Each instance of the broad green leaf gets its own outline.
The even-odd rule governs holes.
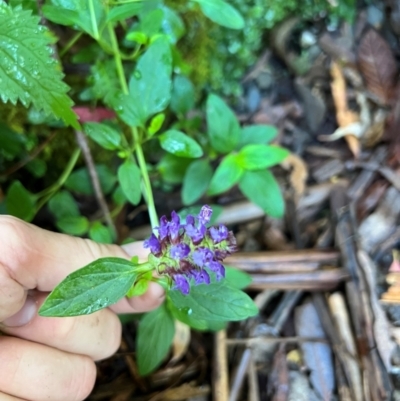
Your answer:
[[[121,134],[117,131],[109,126],[101,123],[90,122],[83,125],[85,133],[92,139],[105,149],[111,150],[115,150],[120,147],[121,139]]]
[[[69,87],[62,81],[63,75],[60,70],[60,66],[54,59],[50,45],[53,41],[47,29],[43,26],[39,25],[40,17],[31,15],[31,11],[26,11],[18,8],[14,9],[1,2],[0,7],[0,84],[1,88],[0,99],[4,102],[10,102],[14,104],[19,100],[26,107],[32,105],[38,109],[62,119],[65,123],[78,129],[79,125],[75,114],[71,109],[73,103],[67,94]]]
[[[246,171],[240,180],[239,187],[242,192],[248,199],[262,208],[265,213],[273,217],[282,217],[284,213],[285,203],[279,186],[272,173],[266,169],[262,171]]]
[[[178,214],[183,221],[189,215],[198,215],[202,207],[203,206],[192,206],[183,209],[178,212]],[[213,212],[211,218],[210,223],[209,221],[208,226],[215,225],[217,222],[219,217],[222,213],[224,208],[218,205],[212,204],[209,206],[211,207]]]
[[[178,75],[174,78],[173,82],[170,108],[177,114],[180,115],[184,115],[194,107],[195,101],[195,96],[194,87],[191,81],[183,75]]]
[[[92,195],[94,194],[92,185],[89,174],[86,167],[78,169],[72,173],[65,183],[65,187],[71,191],[74,192],[86,195]],[[103,192],[107,195],[111,192],[117,180],[115,176],[109,168],[105,165],[100,164],[95,166]]]
[[[187,168],[183,183],[182,190],[182,201],[184,205],[189,205],[195,202],[204,194],[208,187],[210,183],[212,177],[213,171],[208,160],[204,159],[194,161],[188,168]]]
[[[31,221],[35,214],[35,197],[22,185],[20,181],[13,181],[11,185],[9,186],[6,197],[6,205],[7,213],[14,216],[26,221]]]
[[[193,159],[177,157],[171,154],[165,154],[161,159],[157,166],[157,169],[161,176],[164,181],[170,184],[178,184],[182,183],[187,167],[191,163]]]
[[[163,12],[163,17],[162,21],[161,26],[162,31],[169,36],[171,43],[175,44],[185,33],[185,27],[184,23],[178,13],[172,9],[166,6],[162,6],[161,9]]]
[[[171,84],[172,60],[170,46],[166,38],[161,37],[154,41],[144,54],[138,61],[136,70],[132,74],[129,84],[129,95],[121,96],[116,103],[116,109],[125,123],[131,126],[144,126],[147,119],[153,115],[162,111],[168,106],[171,95]]]
[[[160,31],[163,19],[163,10],[157,8],[146,13],[142,13],[141,19],[137,29],[136,30],[143,33],[150,38],[159,33]]]
[[[89,237],[94,241],[100,243],[104,243],[109,244],[113,243],[112,232],[111,234],[110,229],[98,221],[94,221],[90,227],[89,232]]]
[[[259,170],[271,167],[279,163],[285,159],[289,154],[287,150],[277,146],[273,146],[258,144],[250,144],[243,147],[238,154],[237,158],[237,162],[246,170]]]
[[[142,3],[140,2],[136,2],[132,3],[121,5],[116,6],[111,9],[108,14],[106,20],[107,24],[109,22],[113,23],[116,22],[130,18],[139,14],[142,8]]]
[[[247,286],[251,284],[252,280],[251,276],[243,271],[229,266],[225,266],[225,283],[229,286],[239,289],[243,289],[247,287]]]
[[[163,113],[159,114],[158,114],[151,119],[148,129],[148,133],[150,137],[152,136],[160,130],[165,119],[165,114]]]
[[[79,236],[86,234],[89,229],[89,222],[87,218],[83,216],[70,216],[68,217],[64,217],[56,221],[56,225],[58,229],[62,232],[70,235]]]
[[[238,146],[239,149],[246,145],[251,144],[266,144],[272,141],[276,137],[278,133],[278,129],[276,127],[269,125],[253,125],[242,128]]]
[[[224,192],[228,190],[236,184],[237,184],[244,172],[244,169],[239,165],[236,154],[230,154],[223,159],[220,164],[217,168],[212,178],[208,191],[207,190],[208,195],[216,195]]]
[[[235,148],[239,140],[241,130],[237,118],[233,112],[220,97],[212,94],[208,96],[206,111],[207,116],[208,134],[212,147],[219,152],[224,153],[228,153]]]
[[[118,179],[122,189],[126,197],[132,204],[136,205],[140,202],[141,196],[141,175],[139,167],[132,161],[128,159],[119,167],[118,172]]]
[[[168,293],[168,296],[175,306],[194,318],[199,320],[236,321],[242,320],[255,315],[258,313],[257,307],[248,295],[240,290],[226,285],[222,283],[212,283],[208,285],[204,284],[191,287],[189,295],[184,295],[179,291],[173,290]]]
[[[76,217],[80,216],[80,212],[77,203],[73,197],[68,191],[62,190],[57,193],[56,195],[51,198],[48,204],[49,209],[54,216],[58,220],[62,219],[66,217]]]
[[[233,29],[243,29],[245,25],[245,22],[241,14],[232,6],[227,2],[223,0],[193,0],[199,3],[202,10],[205,16],[206,16],[214,22],[222,26]]]
[[[118,185],[116,189],[113,191],[112,198],[114,202],[118,205],[123,205],[127,200],[127,199],[120,185]]]
[[[164,304],[157,309],[147,314],[140,320],[138,329],[137,340],[137,361],[140,375],[144,376],[150,373],[161,364],[169,352],[175,332],[174,320]]]
[[[1,123],[0,124],[0,154],[3,154],[7,159],[11,159],[21,154],[25,149],[26,141],[27,143],[26,137],[13,131],[7,126]]]
[[[135,268],[130,261],[124,259],[111,257],[109,258],[101,258],[74,272],[67,276],[49,295],[39,311],[39,315],[50,317],[61,317],[76,316],[90,314],[114,304],[124,297],[136,278]]]
[[[175,155],[175,156],[189,158],[197,158],[203,156],[203,151],[199,144],[193,139],[188,136],[182,132],[175,130],[169,130],[159,136],[159,139],[161,147],[168,152]]]

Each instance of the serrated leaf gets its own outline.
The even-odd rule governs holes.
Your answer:
[[[113,237],[111,232],[110,229],[98,221],[94,221],[90,227],[89,232],[89,237],[94,241],[100,243],[110,244],[113,243]]]
[[[79,236],[86,234],[89,228],[89,222],[87,218],[83,216],[68,216],[60,219],[56,221],[56,225],[58,229],[62,232],[70,235]]]
[[[93,94],[94,98],[103,100],[105,104],[111,107],[114,107],[114,102],[116,102],[117,96],[119,92],[119,81],[116,70],[114,60],[98,60],[91,68],[91,76],[89,77],[89,81],[92,85],[90,90]]]
[[[188,136],[182,132],[175,130],[169,130],[159,136],[159,139],[161,147],[168,152],[175,155],[175,156],[189,158],[197,158],[203,156],[203,151],[199,144],[193,139]]]
[[[241,291],[221,283],[212,283],[208,285],[204,284],[191,287],[189,295],[184,295],[179,291],[173,290],[168,293],[168,296],[175,306],[194,318],[199,320],[222,321],[239,321],[255,315],[258,313],[257,307],[248,295]]]
[[[362,37],[358,50],[358,61],[361,72],[363,74],[368,89],[384,103],[387,105],[393,96],[398,72],[397,63],[389,44],[373,29],[369,29]]]
[[[76,316],[90,314],[116,303],[126,294],[136,278],[135,268],[130,261],[124,259],[111,257],[109,258],[101,258],[74,272],[67,276],[50,294],[39,310],[40,316],[55,317],[61,317]]]
[[[141,196],[141,175],[139,167],[135,163],[130,160],[126,160],[118,169],[118,179],[122,189],[126,197],[132,204],[136,205],[140,202]]]
[[[53,57],[49,46],[52,42],[51,37],[45,27],[39,25],[40,17],[31,15],[31,11],[27,11],[4,6],[0,15],[0,80],[1,90],[0,97],[4,103],[9,101],[14,104],[19,100],[26,107],[32,104],[36,108],[63,120],[66,124],[78,129],[79,125],[76,116],[71,109],[73,103],[67,94],[69,88],[62,80],[63,76],[57,63]]]
[[[216,195],[225,192],[238,183],[241,177],[244,172],[244,170],[238,162],[237,158],[237,154],[230,154],[223,159],[220,164],[217,168],[212,178],[208,191],[207,190],[208,195]]]
[[[249,170],[259,170],[271,167],[279,163],[285,159],[289,154],[287,150],[277,146],[272,146],[257,144],[250,144],[243,147],[240,151],[237,156],[237,163],[241,165],[244,169]]]
[[[233,29],[243,29],[245,25],[245,22],[241,14],[231,5],[227,2],[223,0],[193,0],[200,4],[200,7],[205,15],[214,22],[222,26]]]
[[[8,189],[6,197],[6,205],[7,213],[14,216],[26,221],[31,221],[35,214],[35,199],[33,194],[32,194],[22,185],[20,181],[13,181]]]
[[[136,68],[129,82],[129,95],[121,96],[116,102],[116,109],[124,122],[131,126],[144,126],[147,119],[153,115],[162,111],[168,106],[171,95],[171,84],[172,60],[170,46],[166,38],[160,37],[152,43],[145,53],[139,60]]]
[[[114,150],[119,149],[121,140],[121,134],[117,131],[109,126],[104,124],[90,122],[83,125],[85,133],[92,139],[104,148],[110,150]]]
[[[49,209],[51,213],[55,216],[57,220],[67,217],[79,217],[80,213],[78,206],[75,200],[71,194],[67,191],[62,190],[58,192],[55,196],[51,198],[48,204]]]
[[[175,331],[174,320],[164,304],[157,309],[147,314],[140,320],[137,337],[137,361],[140,375],[144,376],[150,373],[160,365],[166,357],[171,346]]]
[[[207,189],[210,183],[212,177],[213,171],[208,160],[203,159],[194,161],[187,169],[183,182],[182,191],[182,200],[184,205],[189,205],[193,203],[199,199],[203,195]]]
[[[220,97],[212,94],[208,98],[206,107],[208,134],[212,147],[219,152],[224,153],[228,153],[234,149],[238,143],[241,130],[237,118],[233,112]]]
[[[272,141],[276,137],[278,133],[278,129],[276,127],[269,125],[253,125],[242,128],[238,146],[239,149],[246,145],[251,144],[266,144]]]
[[[282,217],[284,213],[285,203],[279,186],[272,173],[266,169],[262,171],[246,171],[241,178],[239,184],[239,188],[246,197],[251,201],[262,208],[266,214],[275,217]]]

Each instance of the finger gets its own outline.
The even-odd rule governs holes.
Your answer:
[[[0,340],[0,392],[16,397],[32,401],[42,401],[48,399],[54,401],[81,401],[89,395],[93,387],[96,376],[96,367],[89,357],[74,355],[39,344],[33,343],[17,338],[2,336]]]
[[[28,401],[23,399],[14,397],[4,393],[0,392],[0,401]]]
[[[121,324],[117,316],[110,309],[104,309],[93,314],[83,316],[66,318],[45,318],[35,314],[33,318],[28,324],[18,327],[9,327],[18,322],[12,322],[18,319],[18,314],[12,318],[5,320],[0,327],[3,332],[12,335],[31,341],[47,345],[67,352],[85,355],[95,360],[105,359],[115,353],[119,347],[121,335]],[[33,304],[36,311],[44,301],[46,295],[40,294],[36,298],[28,297],[27,303]]]
[[[15,314],[24,305],[27,289],[36,289],[46,292],[50,291],[70,273],[101,257],[113,256],[125,258],[130,257],[120,246],[99,244],[92,241],[68,236],[63,234],[49,232],[10,216],[0,216],[0,242],[2,246],[2,252],[0,252],[0,294],[0,321]],[[121,313],[128,313],[146,311],[159,305],[162,301],[162,288],[152,285],[148,294],[129,300],[124,299],[116,309]],[[143,259],[146,254],[141,243],[130,246],[130,252],[135,252]]]

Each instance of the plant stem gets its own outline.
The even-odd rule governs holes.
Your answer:
[[[89,7],[92,25],[93,33],[95,39],[98,40],[100,39],[97,23],[94,7],[93,0],[89,0]]]
[[[152,189],[143,151],[141,144],[137,127],[130,127],[131,129],[134,142],[137,161],[141,172],[144,185],[145,195],[145,199],[148,207],[148,211],[152,228],[154,229],[158,224],[158,218],[155,206]],[[122,90],[125,95],[129,95],[129,90],[123,68],[121,56],[119,50],[118,42],[113,28],[111,24],[108,24],[109,32],[113,49],[117,72]]]
[[[65,46],[59,53],[59,57],[60,57],[64,56],[69,49],[78,41],[83,34],[83,32],[79,32],[71,38]]]

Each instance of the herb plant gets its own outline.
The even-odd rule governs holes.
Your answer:
[[[81,133],[107,157],[116,157],[118,161],[115,173],[107,164],[97,163],[94,167],[103,194],[111,198],[116,207],[113,215],[126,204],[146,203],[153,233],[144,243],[150,253],[147,261],[140,264],[137,256],[131,259],[105,258],[95,261],[70,275],[54,289],[40,309],[41,316],[73,316],[91,313],[113,304],[123,297],[143,294],[152,280],[166,288],[166,304],[141,318],[137,340],[139,369],[142,374],[148,374],[162,362],[168,352],[174,333],[174,321],[178,320],[198,330],[218,330],[228,322],[243,319],[258,313],[254,303],[242,290],[249,282],[248,275],[223,265],[223,260],[237,248],[234,236],[224,225],[211,226],[212,209],[205,204],[197,215],[186,214],[185,219],[173,211],[169,220],[164,215],[159,221],[153,195],[151,174],[157,174],[163,180],[174,184],[182,182],[182,200],[185,205],[192,205],[203,197],[221,194],[237,184],[242,193],[272,216],[283,216],[284,203],[278,185],[268,168],[282,162],[288,151],[270,144],[277,132],[273,127],[259,125],[241,128],[232,110],[216,94],[209,94],[206,103],[207,136],[202,135],[198,118],[188,118],[188,113],[194,106],[195,90],[187,75],[188,66],[179,50],[178,42],[185,32],[183,21],[176,11],[159,0],[108,2],[97,0],[47,0],[39,10],[35,2],[11,0],[9,4],[0,0],[0,70],[1,100],[16,105],[18,101],[30,108],[26,118],[31,127],[45,127],[62,131],[65,136]],[[86,168],[76,168],[81,151],[76,147],[70,154],[58,178],[40,192],[32,193],[17,179],[10,183],[0,210],[30,221],[44,205],[54,216],[58,230],[74,235],[86,235],[99,242],[115,242],[115,232],[104,218],[88,220],[79,209],[73,194],[93,195],[90,173]],[[245,22],[237,10],[223,0],[196,0],[189,3],[212,21],[231,29],[242,29]],[[4,125],[0,125],[0,163],[5,165],[30,152],[29,138]],[[77,63],[83,60],[91,65],[87,80],[73,87],[74,98],[81,104],[96,106],[97,114],[82,106],[74,107],[59,64],[64,58]],[[40,19],[68,28],[72,35],[64,47],[57,48],[55,36]],[[81,40],[88,44],[84,50],[70,54],[71,48]],[[41,177],[45,177],[46,167],[39,164],[29,167]],[[154,167],[152,151],[161,156]]]

